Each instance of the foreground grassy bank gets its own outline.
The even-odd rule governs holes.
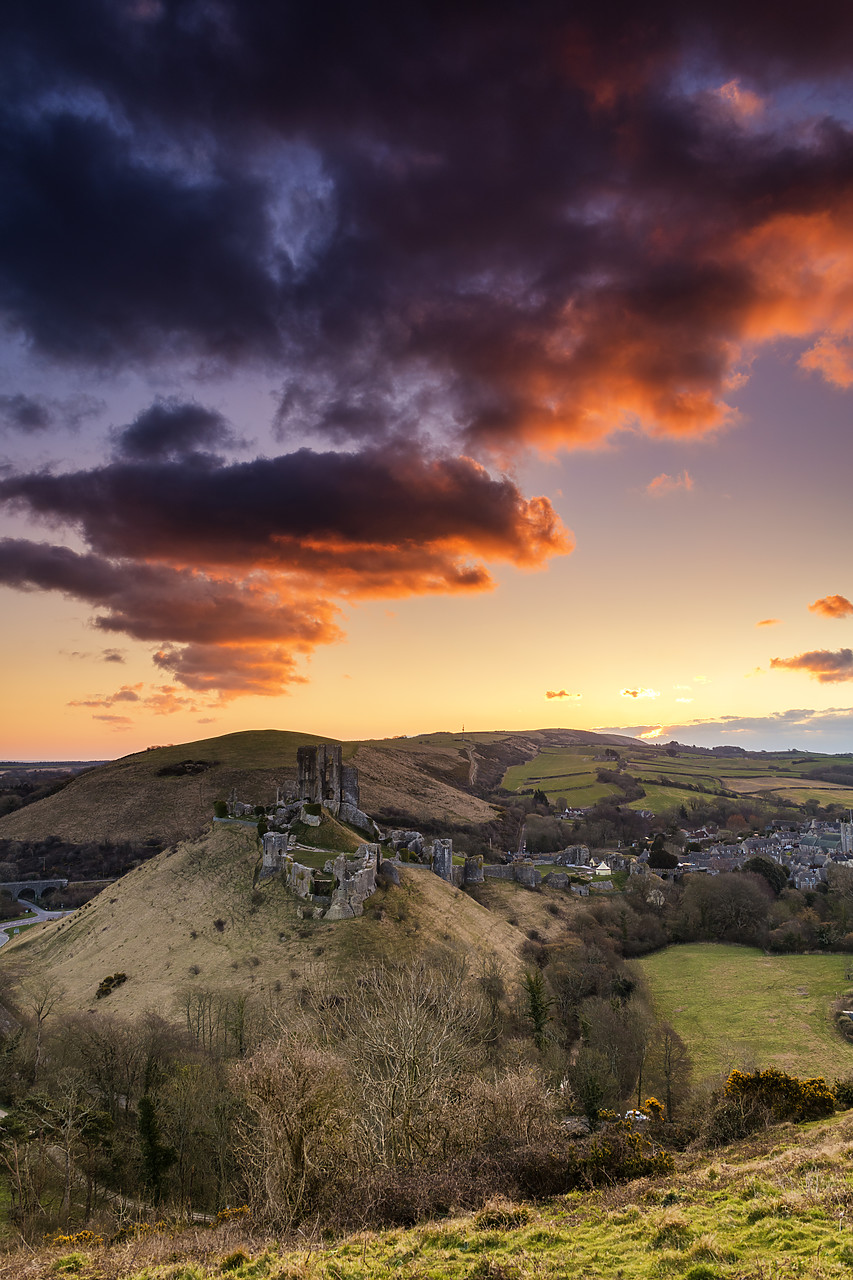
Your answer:
[[[696,1081],[727,1074],[734,1068],[749,1067],[759,1062],[762,1067],[774,1066],[798,1076],[824,1075],[829,1081],[853,1073],[853,1046],[841,1040],[830,1016],[834,999],[851,989],[851,957],[837,954],[767,955],[757,948],[709,943],[673,946],[642,959],[638,964],[648,984],[657,1014],[670,1021],[692,1052]]]
[[[849,1275],[853,1260],[853,1119],[849,1113],[810,1125],[777,1127],[712,1155],[679,1157],[676,1172],[655,1180],[644,1179],[595,1193],[576,1192],[534,1206],[496,1203],[470,1218],[449,1218],[412,1229],[360,1234],[332,1242],[302,1240],[289,1246],[253,1235],[249,1225],[238,1219],[210,1230],[143,1231],[111,1247],[81,1239],[60,1240],[52,1246],[0,1258],[0,1280],[43,1280],[65,1274],[94,1280],[208,1280],[222,1276],[284,1280],[373,1280],[390,1275],[420,1280],[545,1280],[571,1276],[610,1277],[620,1280],[727,1280],[789,1276],[818,1280]]]

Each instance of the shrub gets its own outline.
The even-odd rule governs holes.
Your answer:
[[[214,813],[216,817],[222,819],[227,818],[228,814],[228,809],[226,801],[220,799],[214,802]]]
[[[478,1230],[499,1230],[506,1231],[520,1228],[528,1223],[530,1216],[529,1211],[526,1207],[502,1200],[495,1200],[474,1216],[474,1224]]]
[[[832,1114],[836,1102],[823,1077],[801,1080],[773,1068],[749,1073],[737,1071],[731,1073],[721,1096],[717,1098],[705,1128],[705,1139],[711,1145],[721,1145],[744,1137],[761,1127],[786,1120],[797,1121],[811,1120]]]
[[[238,1249],[233,1252],[222,1259],[220,1270],[224,1273],[237,1270],[245,1263],[250,1262],[250,1255],[242,1249]]]
[[[754,1099],[769,1110],[775,1120],[793,1120],[798,1121],[815,1119],[832,1114],[834,1107],[833,1095],[822,1076],[803,1080],[776,1069],[748,1073],[737,1071],[732,1072],[725,1086],[725,1096],[731,1099]]]
[[[845,1079],[836,1079],[833,1089],[834,1098],[837,1106],[843,1109],[848,1109],[853,1107],[853,1077],[849,1077]]]
[[[96,998],[101,999],[107,996],[120,985],[127,981],[127,974],[120,972],[113,975],[108,976],[103,979],[96,990]]]

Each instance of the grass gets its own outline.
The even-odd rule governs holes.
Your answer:
[[[813,798],[822,803],[853,804],[853,788],[813,780],[811,770],[841,761],[849,767],[849,757],[821,756],[817,763],[810,757],[782,754],[757,760],[696,755],[681,751],[677,756],[667,756],[664,750],[651,747],[638,750],[618,748],[627,773],[642,783],[647,796],[631,802],[630,807],[660,813],[706,795],[730,791],[772,803],[778,797],[800,805]],[[615,764],[601,758],[601,744],[587,746],[543,747],[534,758],[508,768],[501,783],[507,790],[528,790],[538,786],[552,802],[564,796],[570,804],[585,807],[611,795],[620,797],[618,788],[596,781],[598,768],[614,769]],[[683,786],[658,785],[657,779],[667,778]],[[686,790],[689,785],[703,788],[697,792]]]
[[[4,931],[9,938],[13,937],[29,929],[33,928],[37,921],[32,921],[29,923],[13,926],[7,926]]]
[[[769,956],[754,948],[707,943],[670,947],[638,962],[650,990],[656,1012],[668,1019],[692,1050],[697,1080],[712,1078],[737,1067],[774,1066],[799,1076],[823,1075],[830,1080],[853,1073],[853,1047],[842,1040],[833,1027],[830,1015],[832,1001],[851,987],[849,957],[838,955],[797,955]]]
[[[569,1277],[628,1280],[766,1280],[846,1280],[853,1265],[853,1240],[847,1218],[852,1192],[849,1170],[853,1123],[849,1114],[799,1128],[787,1125],[713,1154],[678,1156],[675,1172],[658,1180],[641,1180],[596,1191],[575,1192],[540,1203],[497,1202],[470,1216],[453,1215],[408,1229],[366,1230],[349,1236],[288,1242],[269,1238],[249,1222],[232,1222],[207,1230],[154,1230],[110,1247],[65,1236],[55,1244],[0,1259],[0,1280],[43,1280],[63,1274],[131,1280],[212,1280],[226,1276],[241,1280],[414,1280],[565,1280]]]

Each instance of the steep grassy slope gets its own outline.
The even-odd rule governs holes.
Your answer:
[[[831,1080],[853,1074],[853,1046],[841,1039],[831,1020],[833,999],[851,989],[851,958],[843,955],[767,955],[754,948],[705,943],[669,947],[637,962],[650,988],[656,1011],[669,1020],[691,1049],[697,1080],[742,1068],[773,1066],[800,1076],[822,1074]]]
[[[401,887],[381,890],[369,901],[363,918],[338,922],[301,920],[297,900],[276,877],[256,889],[257,843],[253,833],[218,823],[211,833],[152,858],[115,883],[71,917],[34,928],[0,951],[0,983],[13,986],[18,979],[46,978],[63,990],[63,1007],[78,1010],[92,1008],[124,1014],[152,1009],[177,1017],[188,993],[213,990],[245,992],[255,1001],[285,1009],[305,983],[334,978],[339,970],[389,959],[399,964],[434,949],[463,953],[474,967],[494,959],[511,980],[520,973],[520,932],[423,868],[405,870]],[[129,980],[96,1004],[96,990],[103,979],[120,971]]]
[[[64,1241],[0,1258],[0,1280],[47,1280],[63,1273],[106,1280],[212,1280],[223,1275],[242,1280],[383,1280],[390,1275],[409,1280],[567,1280],[568,1276],[621,1280],[771,1280],[793,1276],[801,1280],[846,1280],[853,1264],[853,1236],[848,1222],[853,1191],[849,1173],[853,1136],[853,1118],[847,1113],[808,1126],[778,1126],[750,1140],[710,1154],[677,1156],[673,1172],[596,1191],[578,1191],[538,1204],[496,1203],[471,1216],[452,1216],[407,1230],[365,1231],[348,1238],[285,1242],[252,1233],[251,1224],[232,1222],[214,1229],[156,1232],[107,1246],[87,1241]]]

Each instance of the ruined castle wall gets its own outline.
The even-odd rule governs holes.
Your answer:
[[[437,839],[433,842],[432,853],[432,869],[436,875],[448,882],[453,883],[452,840],[448,839]]]
[[[298,783],[297,784],[299,799],[312,803],[319,803],[321,799],[320,790],[320,782],[318,772],[318,751],[316,747],[308,746],[297,748]]]
[[[483,868],[484,877],[510,881],[515,880],[514,867],[504,865],[486,864]]]

